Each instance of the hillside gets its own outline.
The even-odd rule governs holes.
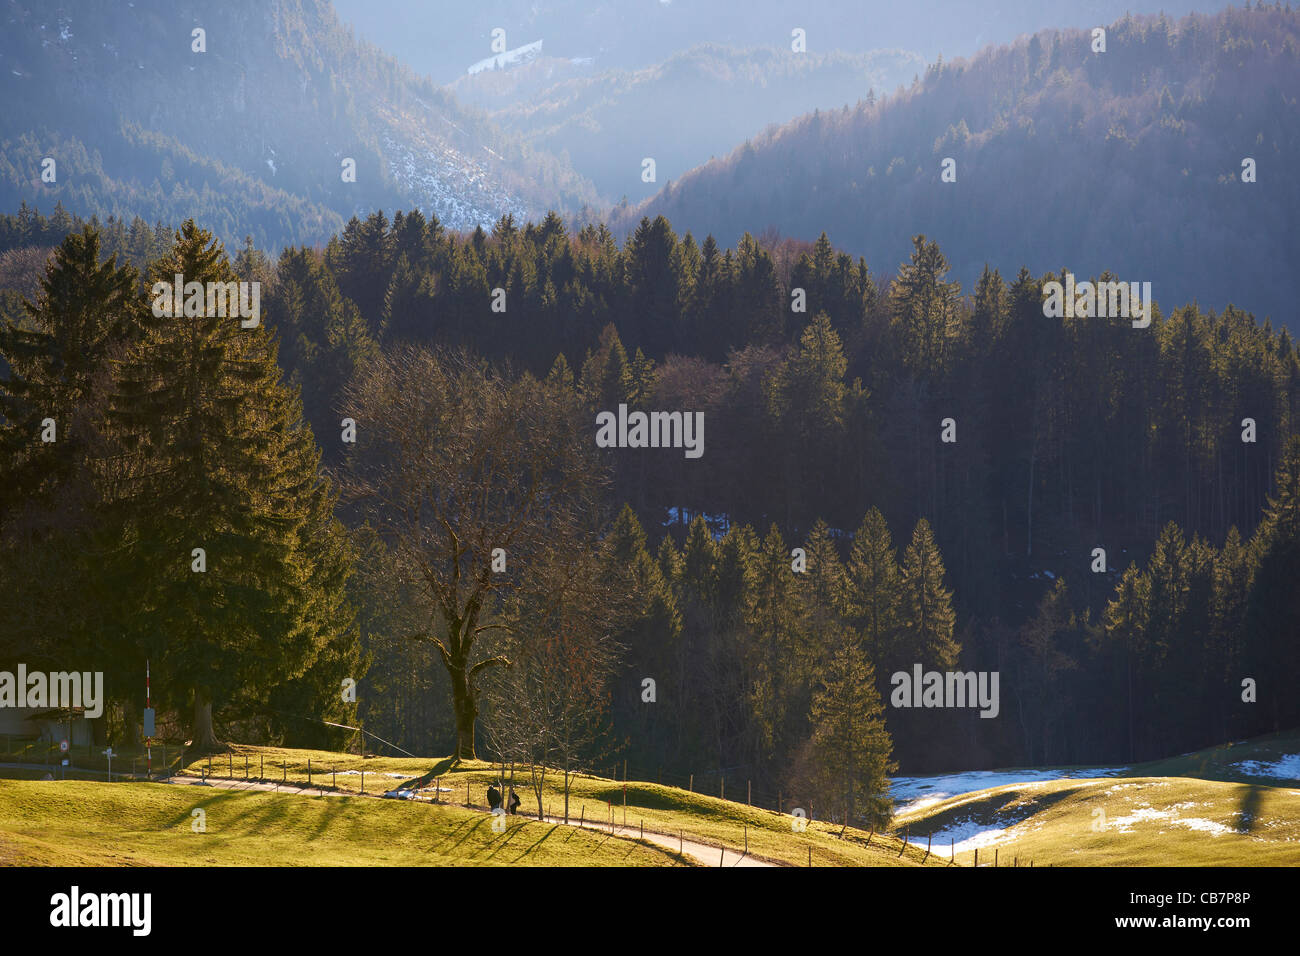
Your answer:
[[[485,110],[499,126],[519,133],[531,147],[556,155],[566,154],[580,173],[591,180],[607,202],[648,199],[662,184],[713,158],[727,155],[737,143],[816,108],[837,108],[865,98],[870,90],[883,91],[905,84],[926,69],[921,56],[901,50],[878,50],[862,54],[808,52],[801,55],[777,49],[734,49],[703,43],[641,70],[599,70],[588,60],[547,57],[513,69],[478,72],[461,77],[451,88],[461,101]],[[656,161],[656,183],[642,182],[642,160],[648,156]]]
[[[994,848],[1002,861],[1033,858],[1040,864],[1127,866],[1164,865],[1298,865],[1300,857],[1300,732],[1291,731],[1119,770],[1107,770],[1092,778],[1087,769],[1066,771],[1072,776],[1053,780],[1051,770],[1023,771],[1023,777],[1043,776],[958,794],[936,802],[922,800],[905,807],[895,820],[895,829],[907,828],[913,836],[930,833],[947,854],[951,846],[959,862],[972,863],[978,847],[981,861],[992,863]]]
[[[761,136],[675,182],[642,206],[622,213],[619,222],[626,232],[645,215],[665,214],[678,228],[729,237],[770,228],[799,239],[814,239],[824,229],[837,246],[864,256],[873,270],[891,271],[908,256],[911,237],[919,232],[940,242],[964,288],[972,287],[991,249],[1035,272],[1065,268],[1082,275],[1113,269],[1125,279],[1149,281],[1161,302],[1193,299],[1217,309],[1248,300],[1256,314],[1289,323],[1300,284],[1293,269],[1298,242],[1287,222],[1300,197],[1284,163],[1298,146],[1296,89],[1300,89],[1300,12],[1261,7],[1186,18],[1126,17],[1107,28],[1105,53],[1094,53],[1089,31],[1049,30],[927,71],[924,81],[906,92],[837,112],[814,113]],[[941,182],[941,162],[955,159],[956,182]],[[1242,182],[1243,158],[1255,160],[1257,182]]]
[[[673,865],[678,856],[639,842],[622,823],[709,847],[723,846],[780,865],[897,867],[941,864],[893,838],[815,820],[797,832],[790,815],[644,781],[624,782],[582,773],[571,780],[571,821],[608,821],[611,807],[622,838],[612,840],[553,820],[563,816],[563,792],[553,772],[542,789],[548,822],[536,820],[536,801],[521,767],[515,786],[525,803],[504,834],[492,833],[484,793],[499,773],[487,762],[367,757],[332,752],[235,745],[232,758],[171,763],[174,773],[212,779],[213,789],[182,785],[41,780],[43,769],[3,769],[0,781],[0,864],[47,865],[194,864],[193,810],[206,811],[205,854],[198,862],[221,865],[441,865],[445,864],[574,865]],[[282,792],[221,789],[227,779],[243,785],[245,756],[253,780],[261,767],[267,782],[285,787]],[[387,790],[402,790],[415,799],[371,799]],[[104,769],[99,755],[75,763]],[[307,791],[309,759],[314,767],[311,790]],[[116,766],[127,767],[125,750]]]
[[[621,781],[583,773],[572,778],[571,820],[615,821],[621,840],[563,824],[563,792],[553,771],[542,788],[547,821],[539,824],[526,768],[518,769],[515,786],[525,802],[504,833],[492,832],[483,793],[501,771],[486,762],[374,757],[295,749],[235,746],[230,757],[170,763],[174,773],[211,779],[213,788],[161,784],[39,780],[42,771],[6,769],[0,784],[0,863],[8,865],[567,865],[678,866],[677,855],[636,839],[638,831],[678,835],[698,846],[735,848],[764,861],[792,865],[915,866],[973,865],[977,848],[981,865],[1008,865],[1150,866],[1155,865],[1295,865],[1300,862],[1300,791],[1294,787],[1300,732],[1290,731],[1090,777],[1086,768],[1004,771],[1014,782],[902,806],[887,835],[815,820],[799,833],[790,815],[646,781]],[[223,789],[227,780],[245,787],[245,766],[280,792]],[[197,809],[203,810],[205,833],[191,827]],[[371,799],[388,790],[407,799]]]
[[[542,39],[550,57],[591,60],[598,70],[636,70],[652,66],[701,43],[788,50],[792,28],[805,29],[809,52],[863,53],[884,48],[900,48],[915,52],[928,61],[941,54],[947,57],[972,54],[988,43],[1009,42],[1019,35],[1048,27],[1085,27],[1114,20],[1134,8],[1130,0],[1000,0],[992,11],[987,4],[953,4],[940,0],[915,0],[906,4],[863,4],[850,0],[807,0],[794,6],[785,0],[750,0],[738,11],[724,2],[593,0],[500,0],[479,4],[430,4],[422,0],[335,0],[341,17],[366,37],[439,82],[450,83],[476,61],[489,55],[490,31],[503,29],[510,49]],[[1158,7],[1171,15],[1226,6],[1223,1],[1164,0]]]
[[[0,780],[0,865],[43,866],[390,866],[459,865],[559,866],[568,865],[651,866],[679,865],[670,853],[630,841],[610,841],[595,833],[512,820],[505,833],[494,833],[487,814],[455,807],[355,798],[307,798],[293,795],[149,784]],[[202,810],[204,831],[197,831],[195,810]]]
[[[251,234],[259,244],[322,243],[356,211],[396,204],[431,212],[450,228],[470,229],[503,216],[578,205],[591,194],[566,165],[527,149],[457,103],[448,93],[353,36],[324,0],[279,0],[271,5],[245,0],[210,10],[196,0],[176,4],[147,0],[112,10],[88,0],[72,0],[54,10],[29,2],[10,3],[0,48],[0,96],[6,104],[0,128],[0,207],[16,208],[21,200],[49,209],[60,199],[71,213],[180,221],[191,216],[205,217],[228,243]],[[343,181],[343,160],[355,160],[355,182]],[[55,159],[54,182],[41,178],[45,158]],[[192,31],[204,29],[201,53]]]

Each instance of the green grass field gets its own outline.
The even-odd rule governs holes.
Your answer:
[[[573,865],[652,866],[680,865],[674,854],[654,847],[578,829],[512,818],[506,832],[494,833],[487,814],[452,807],[346,797],[314,797],[149,783],[48,782],[0,779],[0,864],[94,866],[147,865],[315,865]],[[206,832],[194,832],[194,809],[203,809]]]
[[[624,784],[602,777],[580,775],[570,781],[570,813],[573,819],[608,821],[612,804],[615,822],[673,834],[739,849],[747,845],[751,855],[798,866],[808,866],[810,848],[813,865],[907,866],[920,864],[926,854],[911,847],[904,849],[900,838],[848,829],[840,839],[841,827],[811,820],[804,832],[795,832],[791,816],[657,784],[633,781],[626,785],[627,811],[623,816]],[[274,748],[238,747],[227,761],[213,756],[210,773],[219,780],[233,772],[235,779],[243,779],[244,755],[249,757],[249,773],[256,778],[260,756],[266,779],[307,783],[307,759],[312,760],[312,784],[358,793],[362,784],[358,771],[364,768],[366,793],[424,784],[429,797],[436,780],[441,800],[487,809],[486,788],[501,772],[485,761],[466,761],[454,766],[449,758],[437,761],[414,758],[362,758],[352,755]],[[560,776],[548,772],[543,797],[547,816],[563,816],[563,785]],[[536,816],[537,806],[525,769],[517,772],[515,788],[523,801],[521,812]],[[205,758],[187,765],[186,773],[201,774],[209,765]]]
[[[1300,731],[1290,731],[1131,767],[1123,775],[1092,779],[1071,779],[1006,785],[952,797],[896,817],[895,828],[910,827],[911,834],[949,832],[959,844],[985,830],[987,842],[980,850],[980,864],[993,863],[995,846],[1000,864],[1033,859],[1035,864],[1106,866],[1183,865],[1261,866],[1300,865],[1300,782],[1266,779],[1245,773],[1239,765],[1247,760],[1267,765],[1300,751]],[[956,852],[957,862],[970,866],[975,851]],[[940,838],[945,855],[949,838]]]
[[[345,796],[243,791],[137,782],[43,781],[47,768],[5,770],[0,785],[0,864],[101,865],[681,865],[674,853],[639,842],[528,819],[537,809],[525,769],[514,782],[524,804],[504,834],[493,833],[486,810],[486,787],[501,771],[486,762],[376,757],[236,745],[230,754],[173,766],[178,773],[244,780],[244,775],[300,787],[311,784]],[[621,823],[738,850],[747,845],[750,855],[796,866],[812,865],[943,866],[948,864],[948,840],[941,834],[928,861],[923,848],[902,844],[902,834],[954,833],[958,842],[979,831],[1000,830],[980,850],[980,865],[991,863],[996,845],[1000,864],[1033,859],[1036,865],[1300,865],[1300,786],[1250,777],[1237,765],[1246,760],[1270,763],[1300,750],[1300,730],[1132,767],[1125,776],[1012,784],[958,796],[898,816],[886,835],[812,821],[799,833],[788,815],[652,783],[580,775],[571,780],[571,817]],[[548,815],[563,814],[561,777],[548,773],[543,799]],[[373,795],[402,786],[440,802],[370,799]],[[206,812],[206,833],[193,833],[191,812],[198,807]],[[956,863],[970,866],[975,853],[958,849]],[[116,772],[131,755],[113,761]]]

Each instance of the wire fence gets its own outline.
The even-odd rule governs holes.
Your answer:
[[[222,782],[340,795],[391,796],[403,791],[406,797],[478,810],[492,809],[476,801],[470,777],[465,777],[463,791],[447,777],[340,768],[334,761],[266,759],[266,754],[255,748],[227,752],[187,763],[180,743],[160,741],[149,752],[143,748],[118,752],[92,744],[79,744],[64,751],[56,743],[4,734],[0,763],[32,772],[45,771],[48,779],[98,779],[110,781],[166,780],[178,773],[197,773],[202,783]],[[683,774],[641,768],[631,780],[627,760],[608,766],[573,775],[616,784],[602,811],[598,805],[588,817],[586,801],[574,798],[578,811],[555,810],[553,798],[539,814],[533,799],[520,806],[519,816],[587,827],[609,827],[610,834],[644,836],[647,829],[637,810],[656,810],[653,797],[642,807],[636,801],[644,795],[640,786],[654,783],[773,813],[787,819],[794,835],[805,833],[807,825],[817,820],[814,806],[794,807],[783,791],[755,788],[742,767]],[[935,847],[932,832],[913,840],[908,826],[900,836],[869,830],[864,841],[859,827],[848,838],[868,848],[898,840],[898,857],[933,866],[931,860],[951,866],[1035,866],[1034,859],[1021,860],[1019,854],[1003,854],[1000,847],[975,848],[970,864],[957,861],[954,839]],[[696,844],[717,845],[720,866],[729,848],[711,838],[654,828],[653,822],[649,832]],[[830,818],[820,822],[840,831],[829,835],[845,839],[849,821]],[[742,824],[742,857],[749,854],[748,825]],[[806,865],[814,865],[814,847],[810,841]],[[602,815],[600,824],[594,822],[595,813]],[[526,782],[516,788],[528,792]]]

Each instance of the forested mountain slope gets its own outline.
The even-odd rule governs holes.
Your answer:
[[[785,235],[812,240],[824,229],[835,244],[881,270],[892,270],[908,256],[911,236],[921,232],[939,241],[954,266],[954,276],[969,286],[996,249],[1004,262],[1023,263],[1035,272],[1065,268],[1082,275],[1109,269],[1125,280],[1151,281],[1157,299],[1197,300],[1215,308],[1248,302],[1255,313],[1289,325],[1295,322],[1297,235],[1291,224],[1300,189],[1289,168],[1297,149],[1297,92],[1300,88],[1300,14],[1274,5],[1185,18],[1127,17],[1106,28],[1106,52],[1093,52],[1093,36],[1084,30],[1045,31],[958,62],[935,64],[916,88],[839,111],[814,113],[743,145],[727,157],[698,169],[615,221],[627,231],[644,215],[664,214],[679,228],[726,237],[773,228]],[[943,160],[951,158],[956,181],[943,181]],[[1242,181],[1246,159],[1254,160],[1254,182]]]
[[[429,210],[453,227],[471,229],[502,215],[577,205],[592,194],[564,164],[526,149],[459,105],[450,94],[367,44],[359,42],[324,0],[240,1],[209,9],[203,3],[149,0],[113,5],[71,0],[55,7],[29,2],[8,3],[0,39],[0,205],[13,209],[23,200],[49,210],[60,199],[72,213],[179,221],[197,215],[229,243],[250,234],[262,245],[324,241],[354,212],[395,204]],[[355,161],[355,182],[344,181],[345,159]],[[53,181],[43,174],[53,158]]]

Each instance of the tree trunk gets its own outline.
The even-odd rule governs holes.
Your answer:
[[[459,760],[464,759],[476,759],[475,740],[475,725],[477,713],[477,706],[469,685],[467,668],[450,669],[453,708],[455,713],[457,736],[455,758]]]
[[[141,717],[136,711],[134,701],[127,700],[122,703],[124,723],[124,738],[121,744],[123,748],[135,749],[141,746],[142,738]]]
[[[210,694],[203,690],[195,690],[194,709],[191,749],[198,753],[209,753],[224,749],[225,745],[215,738],[212,720],[212,703]]]

